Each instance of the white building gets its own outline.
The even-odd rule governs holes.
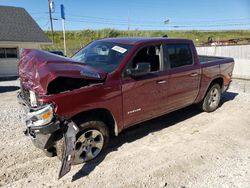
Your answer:
[[[36,48],[40,49],[41,45],[46,45],[51,44],[51,42],[46,35],[38,25],[33,19],[26,11],[25,9],[17,7],[0,6],[0,77],[4,77],[17,76],[17,62],[18,64],[20,50],[23,48]]]

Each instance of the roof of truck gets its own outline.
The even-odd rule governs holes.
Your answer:
[[[175,38],[159,37],[119,37],[115,38],[108,38],[100,39],[100,41],[114,42],[118,43],[127,44],[135,45],[143,43],[151,42],[155,42],[170,41],[176,41],[189,42],[192,40],[186,39]]]

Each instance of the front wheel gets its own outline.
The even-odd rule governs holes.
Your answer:
[[[205,98],[203,100],[200,104],[201,109],[206,112],[211,112],[215,111],[218,107],[221,99],[221,88],[219,84],[216,84],[212,85],[206,94]]]
[[[109,134],[107,126],[102,122],[100,121],[87,121],[89,122],[81,123],[79,126],[80,131],[79,132],[76,136],[75,155],[73,162],[74,165],[83,163],[91,160],[96,158],[96,157],[100,155],[103,150],[107,145],[109,140]],[[63,155],[65,147],[65,143],[64,139],[59,140],[56,145],[57,155],[60,160],[62,160]]]

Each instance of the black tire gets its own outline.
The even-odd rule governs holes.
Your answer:
[[[102,134],[104,142],[102,148],[100,152],[95,158],[99,157],[103,151],[107,146],[109,141],[109,132],[107,127],[105,123],[101,121],[95,120],[88,120],[90,121],[86,121],[77,124],[79,128],[79,132],[76,136],[76,140],[85,133],[89,131],[90,130],[96,130],[100,132]],[[65,142],[64,137],[56,143],[56,150],[58,158],[62,161],[63,156],[65,147]],[[75,165],[80,164],[85,162],[78,162],[74,160],[71,165]]]
[[[215,111],[218,107],[220,103],[221,97],[221,88],[219,84],[215,84],[210,87],[209,88],[207,93],[206,94],[204,98],[199,105],[202,110],[206,112],[211,112]],[[214,94],[215,96],[214,92],[215,94],[216,92],[216,96],[212,97]]]

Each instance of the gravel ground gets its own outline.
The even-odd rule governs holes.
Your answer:
[[[60,164],[56,157],[48,158],[39,150],[34,147],[28,137],[23,136],[24,127],[18,118],[20,110],[15,97],[18,86],[18,81],[8,81],[0,82],[0,104],[1,108],[0,115],[0,186],[9,187],[127,187],[231,187],[250,187],[250,82],[235,80],[228,92],[223,95],[221,108],[212,113],[202,113],[194,107],[189,107],[147,122],[125,131],[118,137],[113,139],[108,149],[99,159],[84,165],[73,166],[72,171],[61,180],[57,180]]]

